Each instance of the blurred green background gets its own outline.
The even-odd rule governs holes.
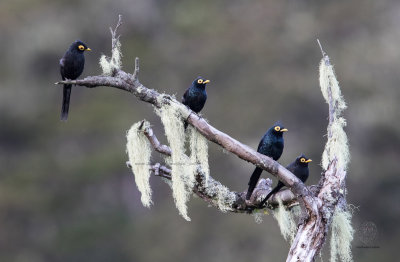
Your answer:
[[[201,75],[213,81],[208,86],[209,99],[202,114],[216,127],[255,148],[264,132],[277,120],[281,120],[289,130],[285,138],[286,148],[279,162],[286,165],[302,152],[312,158],[310,185],[317,182],[321,172],[319,164],[326,138],[327,108],[318,86],[318,65],[321,55],[315,39],[320,39],[335,66],[342,90],[349,107],[345,114],[352,156],[348,178],[349,202],[359,207],[352,220],[356,229],[364,222],[371,220],[379,230],[373,244],[379,248],[361,249],[359,236],[354,236],[353,249],[355,261],[396,261],[394,249],[400,245],[399,215],[400,123],[399,87],[400,53],[397,46],[400,41],[400,2],[393,0],[372,1],[244,1],[234,0],[178,1],[134,0],[94,1],[2,0],[0,8],[0,261],[32,262],[55,261],[285,261],[289,246],[283,239],[272,216],[264,216],[263,224],[256,224],[252,216],[240,214],[223,214],[196,198],[189,203],[190,223],[181,218],[175,208],[169,187],[158,178],[151,178],[154,205],[150,210],[143,207],[130,170],[126,168],[125,133],[133,123],[145,118],[152,123],[159,138],[164,142],[162,126],[149,105],[141,102],[128,93],[109,88],[86,89],[79,87],[73,89],[69,120],[64,123],[59,120],[62,88],[53,84],[60,79],[58,61],[72,42],[77,39],[84,40],[93,51],[86,54],[86,67],[82,76],[101,74],[98,62],[100,55],[110,53],[109,25],[115,25],[119,14],[123,15],[122,37],[123,67],[132,73],[135,56],[141,59],[140,79],[145,86],[180,97],[196,76]],[[211,174],[233,190],[244,191],[253,167],[234,156],[225,154],[217,146],[210,144]],[[329,251],[329,244],[324,247],[325,258]]]

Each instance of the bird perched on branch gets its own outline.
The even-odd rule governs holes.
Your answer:
[[[198,114],[203,108],[207,99],[207,94],[205,88],[206,88],[206,84],[210,82],[210,80],[207,80],[199,76],[193,81],[191,85],[185,92],[182,97],[182,103],[187,106],[193,111]],[[185,124],[185,128],[186,130],[188,124],[186,121]]]
[[[84,51],[91,51],[91,49],[87,47],[87,45],[81,41],[77,40],[71,45],[64,55],[60,60],[60,72],[63,80],[74,80],[78,78],[81,74],[83,72],[85,61],[84,55]],[[68,117],[69,105],[72,86],[71,84],[64,84],[63,91],[63,98],[61,116],[61,120],[66,121]]]
[[[277,123],[269,129],[264,135],[261,140],[258,146],[257,152],[265,155],[270,157],[275,161],[279,159],[283,151],[284,145],[283,133],[289,130],[283,127],[280,123]],[[248,184],[249,186],[246,197],[246,200],[249,200],[253,192],[263,170],[257,166],[251,176],[250,180]]]
[[[303,183],[308,179],[309,175],[309,170],[308,165],[312,160],[308,158],[304,155],[303,154],[299,156],[298,156],[295,161],[288,165],[286,168],[302,181]],[[281,188],[285,186],[281,181],[279,181],[276,187],[273,189],[271,191],[264,199],[260,204],[260,206],[263,206],[268,199],[274,194],[278,192]]]

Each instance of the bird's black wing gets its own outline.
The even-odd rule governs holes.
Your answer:
[[[293,162],[287,166],[286,169],[293,173],[294,175],[295,173],[296,164],[297,163]]]
[[[65,58],[63,58],[65,57],[61,58],[59,62],[60,66],[60,72],[63,80],[65,80],[65,75],[64,71],[65,67]]]
[[[188,97],[189,89],[187,89],[183,95],[182,98],[182,104],[186,105],[187,106],[188,106],[187,95]],[[186,130],[188,126],[188,125],[187,121],[184,121],[184,129]]]
[[[66,58],[62,57],[59,62],[60,66],[63,67],[65,66],[65,59]]]
[[[262,168],[256,167],[252,174],[248,183],[249,186],[248,189],[246,196],[246,200],[249,200],[256,186],[261,174],[263,170]],[[264,154],[265,152],[265,148],[266,146],[264,142],[264,135],[259,144],[257,148],[257,152]]]
[[[261,139],[257,148],[257,152],[260,152],[260,150],[263,145],[264,137],[261,138],[263,139]]]
[[[189,91],[189,89],[187,89],[183,95],[182,98],[182,104],[187,105],[187,98]]]

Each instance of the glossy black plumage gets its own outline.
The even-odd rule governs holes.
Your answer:
[[[310,161],[311,163],[311,159],[309,159],[305,156],[304,155],[300,155],[300,156],[296,158],[297,159],[286,167],[289,171],[290,171],[304,183],[308,179],[309,175],[309,170],[308,165]],[[280,181],[279,181],[276,187],[273,189],[271,191],[264,199],[260,204],[260,206],[263,206],[268,199],[274,194],[280,190],[285,185]]]
[[[60,60],[60,72],[63,80],[74,80],[78,78],[81,74],[83,72],[85,61],[84,55],[84,51],[90,51],[91,49],[86,46],[86,44],[81,41],[77,40],[71,45],[64,55]],[[61,114],[61,120],[67,120],[68,116],[70,98],[72,86],[73,85],[67,84],[63,88],[63,98]]]
[[[207,80],[199,76],[193,81],[191,85],[185,92],[182,97],[182,103],[187,106],[193,111],[198,114],[203,108],[207,99],[207,94],[205,88],[206,88],[206,84],[210,82],[210,80]],[[185,124],[185,130],[187,126],[187,125],[186,121]]]
[[[268,156],[275,160],[275,161],[279,159],[283,151],[284,145],[283,132],[288,131],[284,127],[277,123],[266,132],[262,138],[258,146],[257,152]],[[254,171],[251,176],[250,180],[248,184],[249,186],[246,197],[247,201],[250,198],[257,183],[263,170],[260,168],[256,167]]]

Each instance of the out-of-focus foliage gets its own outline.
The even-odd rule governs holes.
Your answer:
[[[73,87],[69,122],[60,123],[61,88],[52,84],[60,79],[58,61],[70,44],[77,39],[84,40],[93,51],[86,54],[86,65],[83,76],[102,73],[98,63],[101,54],[110,55],[111,45],[109,27],[117,22],[118,14],[123,14],[122,37],[123,68],[132,73],[135,55],[141,58],[140,80],[147,86],[180,97],[196,76],[201,75],[213,81],[207,87],[209,98],[202,114],[216,127],[255,148],[265,130],[277,120],[281,120],[289,130],[280,162],[285,166],[303,152],[319,163],[326,140],[327,108],[318,86],[318,65],[321,55],[315,39],[320,39],[333,62],[348,108],[344,113],[352,158],[349,168],[348,201],[360,207],[353,219],[355,230],[363,221],[372,221],[379,231],[373,249],[356,248],[362,244],[355,234],[353,254],[356,261],[394,261],[392,250],[399,245],[400,230],[397,224],[400,213],[399,205],[400,135],[400,87],[400,54],[398,46],[400,39],[400,3],[394,0],[368,1],[208,1],[103,0],[95,1],[4,0],[0,4],[0,183],[0,261],[34,262],[53,261],[281,261],[286,257],[288,245],[280,235],[277,223],[271,216],[264,216],[264,223],[256,224],[252,216],[220,213],[199,199],[193,199],[188,204],[191,223],[186,222],[177,212],[168,186],[158,178],[151,178],[154,206],[149,210],[143,207],[131,172],[125,165],[126,130],[134,123],[145,118],[150,121],[158,136],[166,143],[160,122],[150,106],[140,102],[128,93],[109,88],[86,89]],[[224,154],[217,146],[210,144],[210,174],[234,190],[244,191],[253,167],[231,155]],[[317,183],[321,171],[320,165],[312,164],[309,183]]]

